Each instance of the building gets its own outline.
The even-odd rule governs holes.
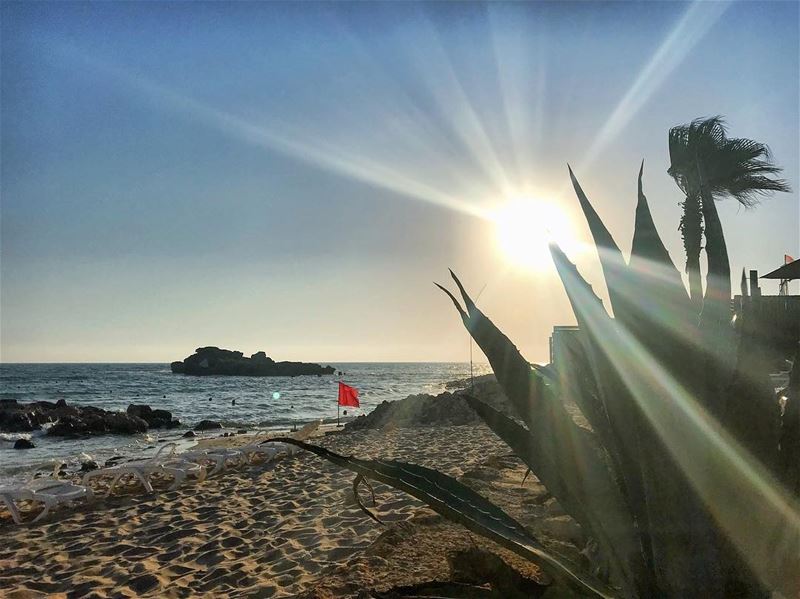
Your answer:
[[[560,364],[563,365],[568,358],[570,349],[575,350],[580,348],[580,330],[578,326],[572,325],[560,325],[554,327],[549,343],[550,363],[557,371]]]
[[[734,296],[733,309],[736,320],[743,318],[750,321],[748,329],[755,338],[756,343],[760,344],[765,356],[774,372],[784,371],[788,368],[787,361],[792,360],[797,350],[800,339],[800,295],[762,295],[757,270],[751,270],[749,274],[749,282],[743,270],[740,295]],[[786,281],[800,278],[800,261],[796,260],[760,278],[776,279]]]

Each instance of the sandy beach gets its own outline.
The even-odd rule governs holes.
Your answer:
[[[175,491],[148,496],[137,493],[95,502],[94,506],[59,513],[42,524],[18,527],[5,518],[0,526],[4,541],[0,550],[0,595],[11,597],[153,596],[186,597],[200,594],[237,597],[356,597],[359,592],[448,577],[447,549],[487,544],[456,525],[450,524],[406,494],[375,484],[376,505],[372,510],[387,526],[374,522],[359,509],[352,496],[353,475],[305,451],[278,462],[231,469],[199,484],[190,483]],[[526,522],[569,528],[569,522],[559,522],[558,510],[549,505],[542,486],[530,477],[523,487],[519,486],[526,469],[483,424],[345,432],[316,437],[314,441],[332,450],[367,457],[390,457],[435,467],[464,480]],[[233,446],[253,439],[245,435],[216,440]],[[535,567],[523,562],[518,567],[534,578],[539,575]]]

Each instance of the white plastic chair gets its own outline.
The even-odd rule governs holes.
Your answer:
[[[266,442],[258,442],[239,447],[236,449],[244,454],[246,460],[250,463],[254,463],[259,458],[263,458],[266,462],[276,458],[283,452],[282,448],[275,446],[278,444]]]
[[[175,456],[177,443],[166,443],[151,458],[120,463],[113,466],[92,471],[84,475],[81,483],[85,486],[89,486],[89,482],[93,479],[106,476],[113,477],[105,497],[110,496],[118,483],[124,476],[132,476],[137,479],[148,493],[154,492],[150,479],[153,473],[164,472],[173,476],[175,480],[168,490],[173,490],[179,486],[186,477],[187,471],[192,468],[189,462],[182,468],[184,460],[178,460]],[[201,477],[205,478],[204,470]]]
[[[11,514],[13,520],[16,524],[20,525],[24,523],[16,502],[27,501],[42,503],[42,510],[30,523],[36,522],[43,518],[54,504],[54,500],[45,496],[38,498],[32,490],[21,488],[0,488],[0,500],[6,507]]]
[[[42,504],[42,511],[29,523],[34,523],[44,518],[52,508],[80,499],[92,500],[94,496],[91,488],[52,478],[40,478],[29,482],[22,486],[14,488],[0,488],[0,501],[5,504],[16,524],[23,524],[23,520],[16,502],[29,501]]]
[[[287,457],[293,456],[297,454],[301,451],[300,447],[295,445],[282,442],[266,441],[265,440],[264,444],[268,443],[277,448],[280,453]]]
[[[222,448],[210,448],[206,450],[198,450],[190,451],[179,454],[179,457],[184,460],[197,463],[207,462],[214,465],[207,474],[211,476],[226,469],[230,463],[236,466],[240,465],[248,459],[243,452],[238,449]]]
[[[199,482],[203,482],[207,475],[207,470],[204,465],[184,458],[185,457],[179,454],[174,458],[165,460],[162,464],[163,470],[174,478],[174,482],[169,488],[169,490],[175,490],[185,481],[187,477],[192,476]]]

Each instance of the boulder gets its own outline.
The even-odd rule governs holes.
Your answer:
[[[99,434],[137,434],[146,432],[148,427],[147,422],[141,418],[125,413],[109,412],[95,408],[88,407],[83,409],[79,415],[75,416],[67,415],[59,419],[48,431],[48,435],[59,436],[81,436]]]
[[[30,432],[41,428],[40,424],[33,419],[30,413],[19,411],[6,411],[0,411],[0,430],[10,432]]]
[[[413,427],[446,425],[453,426],[483,422],[462,397],[467,391],[461,390],[453,393],[445,392],[435,396],[427,394],[410,395],[404,399],[396,401],[384,401],[368,414],[360,416],[345,424],[345,430],[380,429],[387,427]],[[498,410],[513,417],[513,411],[507,399],[497,383],[489,379],[475,384],[469,393]]]
[[[140,418],[123,413],[116,413],[110,412],[106,418],[108,432],[120,434],[135,434],[147,432],[148,427],[147,422]]]
[[[345,425],[345,429],[380,429],[388,426],[397,427],[410,427],[440,425],[458,425],[469,424],[480,421],[479,417],[466,403],[462,398],[448,392],[435,396],[426,394],[412,395],[400,401],[385,401],[380,404],[369,414],[360,416]]]
[[[36,447],[29,439],[20,438],[15,441],[13,448],[16,449],[28,449]]]
[[[197,424],[194,428],[195,431],[203,431],[208,430],[221,429],[222,425],[218,422],[210,420],[203,420]]]
[[[143,404],[130,404],[127,409],[127,414],[140,418],[146,421],[149,428],[173,428],[180,425],[179,420],[173,418],[171,412],[161,409],[152,409],[149,405]]]
[[[191,430],[187,430],[182,436],[184,438],[193,438],[197,436],[195,432]]]
[[[135,416],[147,420],[151,416],[153,411],[149,405],[141,404],[129,404],[126,411],[130,415]]]
[[[173,373],[202,376],[207,375],[256,376],[291,376],[333,374],[335,370],[329,366],[324,367],[318,364],[298,362],[276,362],[262,351],[256,352],[248,358],[243,356],[243,352],[224,349],[213,346],[196,348],[194,354],[181,361],[171,363],[171,369]]]
[[[96,461],[92,460],[87,460],[83,462],[82,461],[80,471],[83,472],[88,472],[100,468]]]
[[[0,404],[0,431],[7,432],[29,432],[41,429],[42,424],[56,420],[60,414],[69,410],[64,403],[61,407],[51,402],[41,401],[23,405],[15,400],[2,400]]]
[[[57,434],[61,431],[84,430],[91,432],[104,432],[109,428],[123,430],[128,428],[129,422],[124,426],[120,423],[102,422],[115,413],[90,406],[78,407],[67,405],[65,400],[61,399],[57,402],[40,401],[24,404],[13,401],[0,402],[0,431],[7,432],[29,432],[41,429],[43,424],[57,422],[62,426],[54,425],[55,433],[50,430],[48,434]]]

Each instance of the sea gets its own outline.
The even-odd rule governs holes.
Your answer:
[[[154,452],[161,442],[176,441],[183,448],[191,447],[197,440],[182,438],[183,433],[205,419],[219,421],[224,428],[200,436],[217,435],[244,429],[250,432],[298,427],[315,420],[336,421],[339,376],[253,377],[215,376],[196,377],[172,373],[168,364],[74,364],[0,364],[0,398],[24,402],[65,399],[69,405],[90,405],[108,410],[123,411],[132,403],[168,410],[181,421],[181,427],[170,430],[153,430],[141,435],[104,435],[74,439],[48,436],[45,430],[29,433],[0,433],[0,486],[29,480],[35,473],[50,470],[62,462],[71,470],[89,459],[101,464],[113,456],[142,457]],[[359,390],[360,408],[347,410],[341,417],[347,419],[366,413],[382,402],[402,399],[409,395],[422,393],[437,394],[445,390],[446,382],[470,377],[470,363],[331,363],[345,383]],[[20,437],[31,439],[36,448],[14,451],[13,442]],[[491,372],[488,364],[473,364],[474,376]]]

